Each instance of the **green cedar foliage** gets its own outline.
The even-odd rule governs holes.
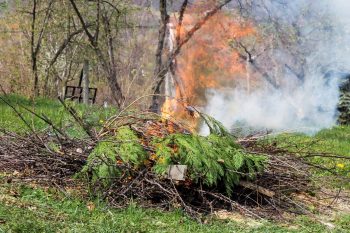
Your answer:
[[[164,139],[158,139],[154,140],[153,144],[156,149],[157,161],[153,168],[156,173],[161,175],[165,175],[169,165],[178,164],[187,165],[188,169],[189,177],[193,182],[197,183],[201,182],[210,187],[217,186],[220,182],[224,185],[227,193],[231,194],[233,187],[238,184],[241,178],[254,178],[256,173],[263,170],[266,158],[261,156],[247,154],[234,140],[231,136],[220,136],[213,133],[206,137],[197,135],[173,134]]]
[[[117,143],[116,152],[121,158],[125,163],[130,163],[133,165],[138,167],[138,166],[142,165],[144,161],[147,157],[147,153],[142,146],[138,137],[128,126],[122,126],[124,127],[120,127],[116,136]]]
[[[218,121],[214,118],[206,114],[199,112],[198,112],[200,116],[203,120],[203,121],[208,128],[209,128],[210,134],[213,134],[221,136],[232,136],[223,125],[222,123]]]
[[[116,159],[115,143],[111,141],[103,141],[98,143],[98,145],[94,149],[89,156],[87,163],[83,168],[79,175],[85,174],[89,174],[92,183],[96,183],[100,179],[105,186],[109,185],[114,177],[118,177],[120,175],[120,171],[115,166],[117,158]]]
[[[129,127],[125,126],[124,127],[120,127],[116,135],[98,143],[94,149],[89,156],[87,164],[82,170],[81,174],[90,174],[92,183],[94,183],[97,181],[102,180],[104,185],[109,185],[112,179],[119,177],[122,173],[121,169],[116,166],[117,161],[119,160],[125,163],[129,163],[136,167],[138,167],[143,164],[143,162],[146,158],[147,154],[141,145],[139,139],[135,133]]]
[[[115,136],[111,137],[104,141],[99,142],[88,158],[88,162],[82,172],[92,175],[92,183],[102,179],[104,185],[109,185],[112,178],[119,177],[123,172],[117,163],[126,163],[132,165],[136,170],[145,167],[145,160],[150,159],[155,162],[147,164],[152,166],[152,170],[161,177],[165,176],[170,165],[180,164],[188,166],[188,178],[193,182],[198,184],[201,183],[209,187],[224,186],[227,194],[231,194],[234,187],[242,178],[247,179],[253,179],[257,173],[263,170],[266,159],[264,156],[254,155],[248,154],[240,145],[235,142],[235,138],[226,131],[222,124],[210,117],[203,114],[202,116],[205,122],[209,126],[211,132],[209,136],[202,136],[194,134],[171,134],[163,138],[154,138],[148,145],[153,147],[154,153],[151,153],[145,150],[138,135],[128,126],[124,126],[119,128]]]

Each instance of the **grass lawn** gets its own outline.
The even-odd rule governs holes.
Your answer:
[[[2,96],[4,98],[14,106],[21,114],[33,130],[44,130],[49,128],[46,123],[24,109],[22,106],[30,109],[38,114],[47,116],[53,123],[66,131],[70,136],[77,137],[84,137],[85,134],[81,128],[76,124],[71,115],[67,113],[64,108],[58,100],[53,100],[40,98],[33,101],[20,96],[12,95],[6,97]],[[82,104],[78,104],[71,102],[70,104],[74,106],[80,116],[88,123],[98,127],[102,123],[109,117],[116,113],[116,109],[112,108],[103,108],[95,105],[93,106],[86,106]],[[29,130],[26,125],[10,107],[0,100],[0,128],[4,128],[10,131],[21,133],[27,132]]]
[[[35,187],[30,185],[10,184],[6,183],[6,176],[0,172],[0,232],[179,232],[299,232],[350,232],[350,214],[340,213],[328,220],[336,227],[331,230],[323,224],[303,216],[299,217],[291,224],[274,223],[266,221],[238,220],[227,220],[209,219],[206,224],[200,224],[183,215],[181,211],[165,212],[154,209],[144,209],[137,207],[137,202],[126,209],[117,209],[109,207],[97,200],[87,200],[81,197],[73,191],[68,193],[44,187]],[[274,141],[279,146],[295,152],[302,157],[304,151],[311,151],[335,154],[345,156],[350,156],[350,127],[335,127],[331,129],[326,129],[313,136],[308,136],[300,134],[283,134],[276,137],[265,139],[269,142]],[[34,102],[18,96],[10,96],[9,100],[16,105],[28,123],[36,130],[47,130],[47,125],[23,109],[18,104],[28,107],[39,113],[48,116],[54,123],[67,130],[70,135],[76,137],[81,137],[85,136],[81,129],[76,125],[65,111],[58,101],[39,99]],[[22,133],[29,131],[11,109],[0,101],[0,128]],[[102,123],[112,114],[116,113],[116,109],[107,109],[77,105],[78,113],[92,124]],[[316,157],[311,159],[320,164],[336,168],[345,175],[350,177],[350,162],[344,159],[338,160]]]
[[[295,153],[299,156],[310,156],[309,158],[312,162],[328,168],[335,169],[340,174],[349,178],[350,179],[350,126],[336,126],[330,129],[323,129],[313,136],[309,136],[304,134],[281,134],[275,137],[271,137],[267,139],[267,143],[276,143],[278,147],[282,148]],[[307,152],[312,152],[325,154],[325,155],[349,157],[349,159],[345,158],[324,157],[307,155]],[[330,173],[317,171],[317,175],[326,176]],[[349,184],[348,188],[350,188]]]
[[[1,183],[0,188],[0,232],[179,232],[221,232],[219,233],[231,232],[331,232],[327,227],[321,224],[304,217],[297,218],[294,224],[283,225],[282,223],[276,224],[267,221],[261,222],[248,220],[245,222],[229,220],[210,220],[205,224],[200,224],[184,216],[180,211],[168,212],[164,212],[153,209],[141,209],[132,204],[129,208],[121,210],[110,208],[103,203],[83,201],[75,197],[67,197],[67,195],[51,189],[43,189],[26,186],[11,185]],[[350,215],[344,215],[340,217],[336,217],[333,223],[337,226],[332,231],[333,232],[350,232]]]

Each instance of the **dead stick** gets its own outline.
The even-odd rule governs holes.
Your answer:
[[[255,191],[271,198],[275,196],[275,192],[272,191],[258,185],[254,184],[250,182],[245,181],[241,181],[240,180],[239,185],[244,187],[245,188]]]

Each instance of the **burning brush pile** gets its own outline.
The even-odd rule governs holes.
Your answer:
[[[87,176],[100,191],[105,189],[105,194],[116,203],[120,203],[121,200],[128,201],[131,197],[151,205],[159,205],[169,208],[173,206],[181,206],[191,214],[202,212],[203,208],[209,210],[214,208],[216,204],[214,199],[219,198],[227,204],[232,204],[229,198],[241,180],[253,180],[259,172],[263,171],[268,159],[264,156],[247,153],[221,125],[213,119],[203,115],[211,130],[211,134],[205,137],[191,133],[185,128],[171,121],[152,117],[146,114],[138,117],[116,118],[102,132],[103,138],[98,143],[90,155],[87,164],[80,173]]]
[[[52,135],[32,134],[26,138],[4,131],[0,141],[1,170],[14,175],[10,180],[16,179],[65,185],[67,181],[71,184],[73,175],[80,182],[85,182],[91,193],[107,200],[112,206],[121,207],[127,206],[132,199],[141,206],[167,209],[181,208],[189,215],[198,219],[202,216],[220,210],[234,210],[248,216],[257,217],[280,218],[284,212],[302,214],[309,213],[304,204],[291,198],[295,193],[313,192],[308,171],[311,166],[296,157],[278,149],[274,146],[261,144],[254,138],[238,139],[233,136],[216,120],[206,115],[198,113],[210,130],[209,136],[202,136],[192,132],[186,127],[172,120],[167,120],[153,113],[121,114],[108,120],[98,134],[95,129],[89,131],[91,138],[83,140],[72,140],[59,133]]]
[[[200,121],[209,128],[210,133],[206,136],[198,135],[192,128],[170,118],[166,119],[156,114],[147,112],[128,112],[124,109],[117,115],[109,119],[103,126],[97,129],[85,123],[73,108],[61,101],[64,108],[68,111],[89,137],[84,139],[73,139],[49,120],[32,112],[50,126],[46,132],[37,132],[33,130],[25,136],[2,130],[0,132],[0,169],[8,182],[31,182],[63,188],[73,186],[78,183],[78,187],[85,187],[91,194],[102,198],[115,207],[124,207],[130,204],[130,200],[136,201],[139,206],[161,208],[166,210],[180,208],[190,216],[200,220],[202,216],[222,210],[237,211],[244,215],[257,218],[284,218],[284,213],[293,214],[311,214],[303,200],[295,199],[295,195],[313,193],[318,189],[313,184],[311,172],[316,166],[308,161],[297,156],[270,143],[263,143],[256,137],[238,139],[227,131],[222,124],[206,114],[196,111],[197,121]]]
[[[210,135],[202,136],[192,132],[184,126],[174,121],[165,119],[154,114],[146,113],[135,115],[117,116],[106,123],[104,128],[100,133],[100,139],[90,154],[86,164],[78,176],[86,178],[92,185],[94,193],[99,193],[115,206],[126,206],[131,199],[135,200],[142,206],[160,207],[164,209],[181,208],[191,216],[198,218],[203,214],[208,214],[222,209],[239,211],[243,214],[254,217],[281,217],[277,214],[287,210],[296,213],[308,213],[303,204],[292,200],[291,195],[295,193],[313,191],[314,187],[310,186],[309,166],[301,160],[270,145],[263,145],[253,138],[248,138],[239,140],[232,135],[216,120],[202,113],[198,113],[210,130]]]

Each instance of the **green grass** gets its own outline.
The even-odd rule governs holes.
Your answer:
[[[336,126],[330,129],[326,129],[319,131],[316,135],[310,136],[302,134],[282,134],[274,138],[278,140],[280,147],[287,146],[290,150],[299,151],[305,151],[326,152],[335,154],[342,155],[350,156],[350,126]]]
[[[329,129],[325,129],[320,131],[316,135],[310,136],[303,134],[282,134],[275,137],[269,138],[267,140],[268,143],[276,142],[278,147],[282,148],[295,153],[300,156],[305,156],[309,152],[319,153],[349,157],[349,159],[335,158],[329,158],[320,156],[310,157],[310,161],[328,168],[335,169],[338,173],[342,175],[350,178],[350,126],[336,126]],[[326,172],[317,171],[316,173],[319,175],[330,175]]]
[[[84,137],[85,133],[76,123],[67,111],[66,112],[58,100],[39,98],[33,101],[23,97],[14,95],[8,96],[1,96],[17,108],[32,129],[41,131],[50,128],[46,123],[24,109],[22,106],[29,108],[40,115],[43,114],[49,118],[56,125],[65,130],[70,136],[77,137]],[[91,106],[70,102],[67,104],[73,105],[81,117],[85,119],[87,123],[92,124],[97,127],[107,119],[107,118],[116,113],[116,109],[110,108],[105,109],[95,105]],[[22,133],[30,131],[26,125],[10,107],[0,100],[0,127],[13,132]]]
[[[0,232],[178,232],[219,232],[221,233],[232,232],[329,232],[329,230],[323,225],[304,217],[298,218],[293,226],[289,225],[276,224],[266,221],[253,224],[224,220],[210,220],[205,224],[201,224],[186,217],[179,211],[168,212],[152,209],[142,209],[135,206],[137,205],[131,205],[126,209],[119,209],[109,208],[105,204],[94,201],[95,208],[90,212],[87,206],[92,204],[75,197],[68,197],[61,193],[52,189],[44,190],[36,188],[34,189],[27,186],[18,186],[6,184],[1,184],[0,189]],[[350,231],[350,227],[348,223],[350,219],[350,215],[338,218],[333,222],[337,227],[331,232],[346,232]]]

